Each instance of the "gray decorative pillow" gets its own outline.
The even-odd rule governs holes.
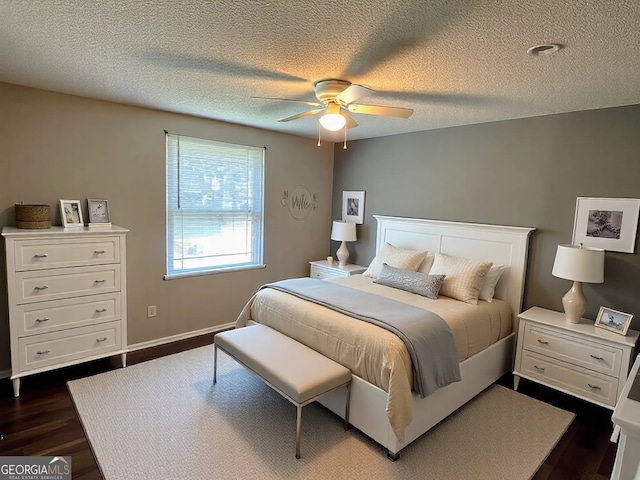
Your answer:
[[[384,263],[378,276],[374,282],[383,285],[399,289],[437,300],[439,291],[446,275],[432,275],[396,268]]]

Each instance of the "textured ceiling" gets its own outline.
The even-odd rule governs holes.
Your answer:
[[[342,0],[145,0],[0,0],[0,81],[71,94],[177,112],[310,137],[318,137],[318,114],[288,123],[276,121],[312,108],[302,104],[257,99],[252,96],[277,97],[314,101],[313,86],[317,80],[338,77],[376,90],[358,103],[414,108],[415,113],[408,119],[352,114],[359,126],[348,131],[350,140],[444,127],[640,103],[640,1],[636,0]],[[547,41],[565,46],[555,55],[535,57],[526,54],[527,48]]]

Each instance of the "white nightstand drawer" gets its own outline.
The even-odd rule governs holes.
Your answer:
[[[116,292],[120,290],[120,265],[106,265],[93,267],[79,267],[64,269],[56,269],[48,271],[38,271],[20,272],[15,274],[16,288],[16,301],[18,305],[22,304],[103,293]]]
[[[311,277],[321,279],[333,278],[342,277],[349,276],[341,271],[335,268],[329,269],[316,266],[312,266],[311,271]]]
[[[523,349],[535,352],[611,376],[619,377],[623,353],[622,349],[612,347],[598,343],[592,342],[582,337],[579,338],[533,324],[526,324]]]
[[[353,264],[348,264],[342,267],[339,266],[338,263],[332,263],[330,266],[326,260],[316,261],[310,262],[311,267],[310,270],[310,278],[325,279],[343,277],[347,277],[353,275],[362,274],[366,269],[366,267]]]
[[[33,240],[17,240],[15,248],[15,270],[20,271],[102,264],[113,263],[120,263],[119,238],[113,235],[113,237],[65,239]]]
[[[609,406],[615,406],[618,388],[618,379],[604,375],[576,366],[569,365],[535,353],[524,351],[522,355],[521,373],[544,383],[558,387]]]
[[[121,319],[121,297],[119,293],[100,295],[28,304],[16,307],[16,315],[21,319],[17,322],[18,328],[18,336],[21,337],[64,329],[116,320]]]
[[[110,323],[91,326],[21,338],[18,343],[19,353],[18,352],[21,371],[25,371],[66,362],[78,359],[120,350],[121,346],[121,321],[110,322]]]

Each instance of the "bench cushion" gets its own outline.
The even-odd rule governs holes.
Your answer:
[[[216,334],[214,341],[222,349],[254,372],[264,380],[278,389],[296,403],[301,404],[330,390],[349,383],[351,379],[350,370],[295,340],[267,326],[258,324]]]

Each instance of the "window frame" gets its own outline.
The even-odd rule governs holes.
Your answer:
[[[264,268],[264,217],[265,195],[264,184],[266,157],[266,148],[174,134],[165,131],[166,146],[165,155],[166,179],[165,202],[165,280],[222,273],[252,269]],[[186,209],[182,197],[185,187],[193,189],[193,184],[187,184],[182,178],[181,166],[193,164],[195,156],[190,157],[181,164],[180,142],[192,142],[191,149],[197,143],[208,144],[214,149],[237,151],[238,158],[216,159],[207,159],[203,160],[219,161],[231,165],[243,156],[247,157],[246,165],[247,173],[243,180],[252,179],[246,182],[248,209],[235,211],[231,209],[220,208],[200,208],[196,210],[188,211],[194,204],[187,204]],[[195,263],[194,258],[189,259],[183,250],[181,257],[177,261],[175,254],[176,242],[188,238],[184,234],[184,220],[194,220],[199,216],[208,217],[213,228],[222,228],[233,224],[239,217],[241,229],[240,236],[244,230],[245,244],[250,247],[243,252],[222,253],[202,256],[209,259],[210,263],[201,267],[184,267],[185,260],[191,260]],[[222,263],[217,266],[211,263],[228,255],[234,257],[250,256],[248,261]],[[183,231],[180,240],[176,240],[176,228]],[[183,268],[175,268],[175,261],[183,262]],[[227,222],[218,221],[220,216],[229,218]],[[250,200],[259,196],[258,202]],[[229,192],[228,188],[222,188],[223,192]],[[260,158],[255,157],[260,152]],[[252,230],[257,227],[257,232]]]

